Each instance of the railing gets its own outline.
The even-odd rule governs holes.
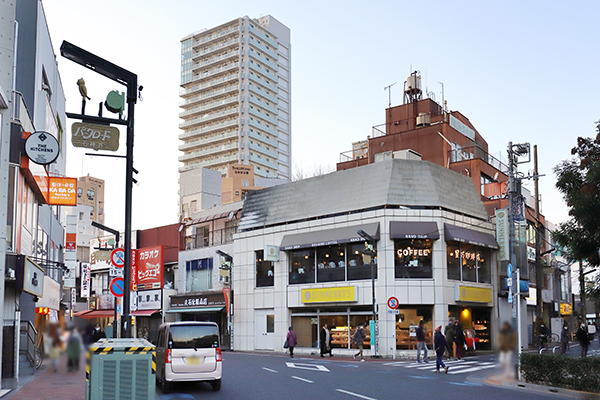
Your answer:
[[[194,152],[187,153],[179,157],[179,161],[184,161],[195,158],[200,157],[204,155],[211,154],[215,154],[221,152],[238,148],[238,142],[232,142],[234,143],[225,144],[220,146],[212,147],[203,150],[199,150]]]
[[[194,147],[218,141],[236,137],[238,136],[238,130],[232,130],[230,131],[224,132],[220,134],[210,136],[202,139],[198,139],[190,141],[179,146],[179,150],[183,150]]]
[[[340,153],[339,161],[340,163],[344,162],[353,161],[354,159],[353,154],[354,156],[354,151],[352,150],[348,150],[350,151],[345,151]]]
[[[225,99],[211,102],[203,106],[195,107],[182,112],[179,115],[180,118],[183,118],[189,115],[195,114],[201,112],[220,106],[233,103],[239,101],[239,96],[235,96],[229,97]]]
[[[36,363],[36,344],[38,332],[37,331],[30,321],[21,321],[20,326],[21,349],[24,345],[24,350],[28,359],[33,367]]]
[[[451,150],[449,153],[449,158],[451,163],[463,161],[471,159],[480,159],[492,166],[498,170],[506,174],[508,173],[508,166],[499,160],[489,154],[479,147],[475,146],[463,147],[465,148]]]
[[[252,96],[248,96],[248,101],[250,101],[267,110],[270,112],[274,113],[276,115],[278,114],[278,110],[274,107],[269,104],[267,104],[263,102],[257,98]]]
[[[248,111],[256,117],[260,118],[263,120],[276,126],[278,125],[278,122],[275,118],[262,113],[256,109],[250,108]]]
[[[198,128],[193,130],[188,131],[180,135],[178,139],[183,140],[186,138],[218,129],[238,124],[239,121],[238,117],[230,120],[214,124],[209,125],[202,128]]]
[[[234,90],[238,90],[238,85],[229,85],[224,88],[216,90],[197,96],[190,98],[180,102],[180,106],[184,106],[190,104],[203,100],[217,96],[217,95],[226,93]]]
[[[278,80],[277,76],[269,71],[260,67],[255,63],[250,63],[249,66],[256,71],[275,82],[279,81]]]
[[[196,168],[211,166],[237,161],[238,159],[238,154],[236,153],[228,156],[218,157],[203,161],[199,162],[191,163],[179,168],[179,172],[182,172]]]
[[[381,124],[372,127],[372,138],[380,137],[382,136],[386,136],[386,124]]]
[[[225,42],[219,43],[215,45],[204,50],[198,52],[192,55],[193,59],[203,55],[217,50],[231,45],[239,42],[240,41],[236,38]]]
[[[257,54],[257,52],[252,49],[249,53],[248,52],[249,56],[253,57],[258,60],[262,63],[277,71],[280,68],[277,64],[277,59],[273,60],[267,59],[267,58]]]
[[[11,120],[20,122],[25,132],[34,132],[35,130],[33,122],[30,114],[26,104],[21,93],[17,91],[12,91],[12,100],[13,106],[11,116]]]
[[[193,77],[191,81],[195,81],[204,79],[219,73],[235,68],[239,67],[239,62],[234,62],[236,63],[231,63],[218,68],[210,69],[212,70],[197,75]]]
[[[233,234],[237,232],[237,226],[226,228],[188,236],[185,237],[185,250],[190,250],[207,247],[225,244],[233,242]]]
[[[208,87],[214,86],[222,82],[240,78],[239,77],[239,73],[228,75],[220,78],[214,79],[202,84],[196,85],[190,88],[180,91],[180,97]]]
[[[270,56],[277,58],[277,51],[274,49],[270,49],[272,48],[267,49],[266,46],[261,43],[258,43],[258,41],[251,38],[248,38],[249,43],[259,48],[264,52],[269,53]]]
[[[266,98],[267,98],[275,103],[278,103],[278,100],[276,96],[267,93],[258,87],[249,82],[248,86],[249,90],[251,90],[260,95]]]
[[[192,47],[194,47],[210,41],[219,38],[228,34],[239,30],[237,25],[234,27],[232,27],[226,30],[207,36],[204,37],[199,40],[192,43]]]
[[[193,70],[204,67],[205,66],[231,57],[235,55],[239,55],[239,50],[235,50],[223,54],[219,56],[208,59],[193,66],[192,69]]]
[[[268,83],[259,76],[255,74],[248,74],[248,78],[253,80],[258,83],[258,84],[267,88],[277,93],[278,89],[275,85]]]
[[[236,106],[225,110],[213,113],[208,114],[204,116],[191,119],[182,122],[179,126],[181,129],[197,124],[207,121],[233,114],[239,113],[239,107]]]
[[[270,42],[270,44],[274,46],[278,46],[278,45],[277,41],[273,38],[265,36],[267,35],[258,29],[250,25],[249,30],[253,32],[251,33],[256,33],[262,39],[266,41]]]

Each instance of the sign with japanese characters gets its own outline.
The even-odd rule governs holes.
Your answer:
[[[81,263],[81,298],[89,298],[90,294],[91,276],[91,267],[90,263],[85,263]]]
[[[71,141],[74,147],[91,148],[89,149],[100,150],[117,151],[119,147],[119,132],[118,128],[106,125],[87,123],[78,123],[80,122],[72,124],[72,136]]]
[[[137,300],[137,309],[140,310],[162,309],[162,290],[158,289],[154,289],[152,290],[138,291],[136,296]]]
[[[138,250],[135,274],[135,282],[133,282],[136,290],[161,289],[163,285],[164,246],[160,245],[161,246],[155,246],[143,248]]]
[[[77,178],[60,177],[50,176],[49,179],[48,205],[52,205],[73,206],[77,206]]]
[[[188,295],[174,295],[170,297],[170,309],[176,309],[198,307],[210,307],[221,306],[225,307],[226,303],[225,298],[223,293],[216,293],[212,293]]]

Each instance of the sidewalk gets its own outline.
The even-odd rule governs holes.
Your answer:
[[[20,400],[85,400],[85,394],[86,385],[85,374],[85,359],[83,354],[80,363],[80,369],[76,372],[67,372],[67,358],[64,354],[60,360],[58,371],[55,373],[49,359],[45,359],[42,368],[45,370],[38,370],[33,377],[27,377],[20,382],[22,386],[18,387],[0,398],[3,400],[7,399]]]

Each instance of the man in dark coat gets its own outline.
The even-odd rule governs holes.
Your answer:
[[[448,358],[453,358],[454,356],[453,346],[454,340],[454,326],[453,321],[449,321],[448,325],[446,326],[444,331],[445,339],[447,344]]]
[[[447,348],[447,342],[444,336],[441,332],[442,324],[435,328],[434,339],[434,350],[436,354],[436,372],[439,372],[440,367],[444,368],[446,374],[448,372],[449,367],[444,364],[442,359],[445,352]]]
[[[95,343],[96,342],[100,339],[102,338],[106,338],[106,333],[101,329],[100,324],[96,324],[94,331],[91,336],[91,343]]]
[[[581,357],[583,358],[587,356],[587,354],[589,343],[588,332],[584,323],[581,323],[581,324],[576,333],[576,337],[579,342],[580,342],[581,350]]]
[[[457,321],[455,321],[454,340],[455,345],[456,343],[456,356],[460,361],[464,355],[465,350],[464,347],[466,342],[465,339],[464,333],[462,329],[461,324]]]

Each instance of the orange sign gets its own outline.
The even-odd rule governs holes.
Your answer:
[[[77,178],[58,177],[50,176],[48,184],[49,188],[48,204],[50,205],[77,206]]]

